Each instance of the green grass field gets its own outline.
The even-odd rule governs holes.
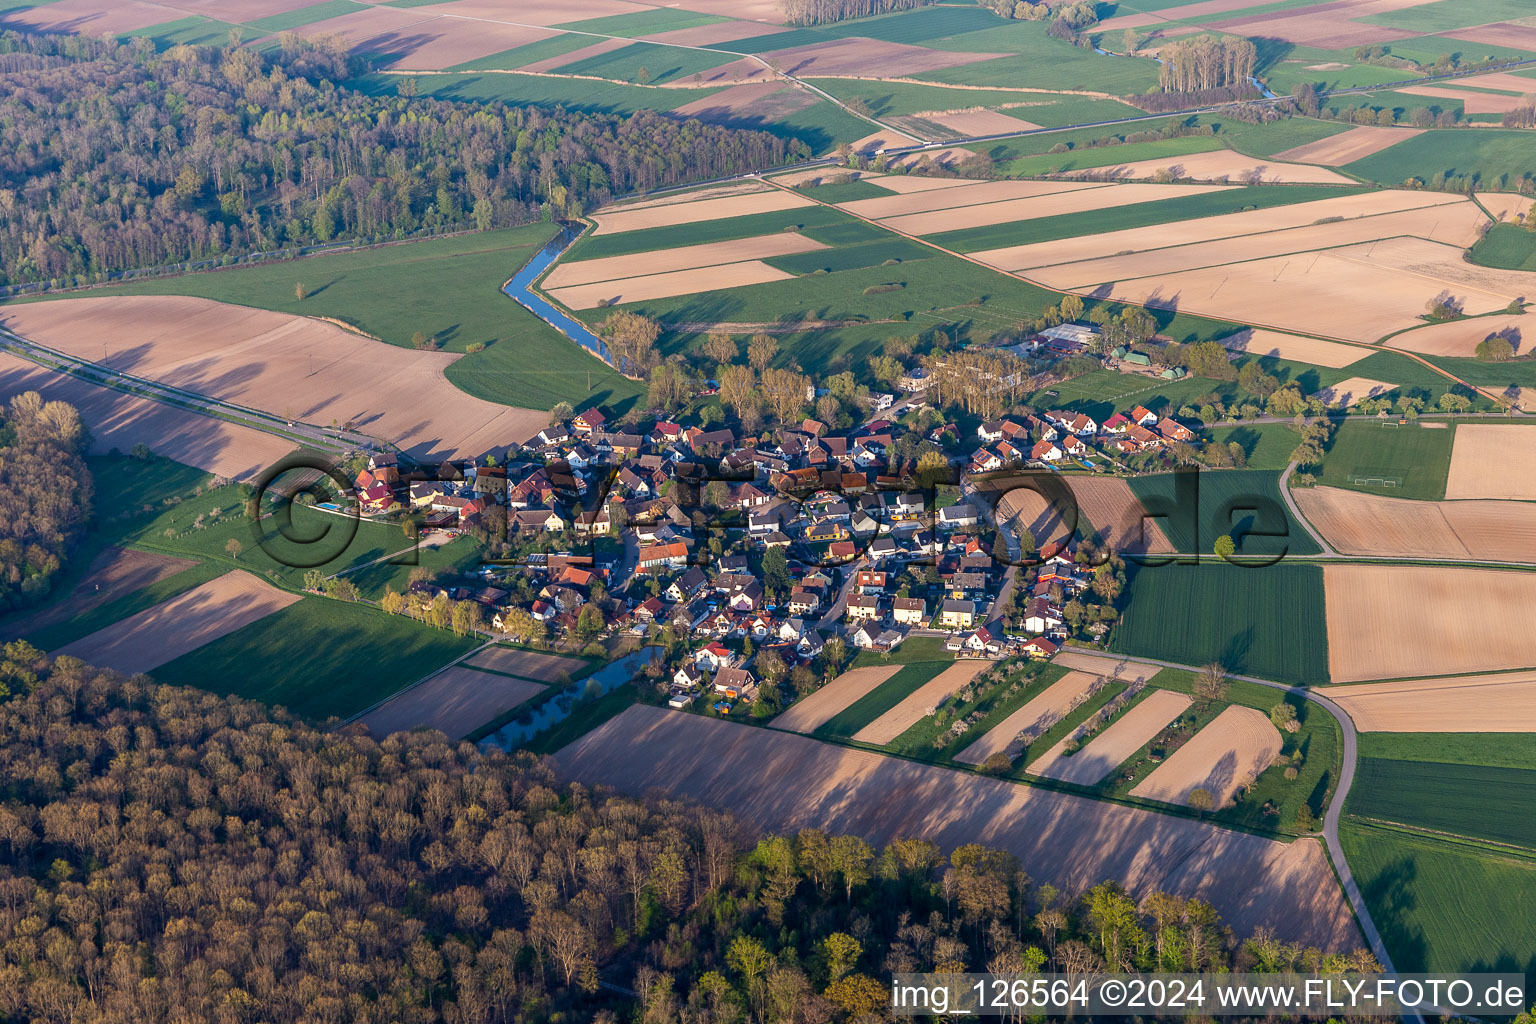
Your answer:
[[[1498,224],[1493,226],[1470,251],[1471,261],[1485,266],[1511,270],[1536,271],[1536,232],[1513,224]]]
[[[909,240],[896,237],[830,250],[821,250],[764,259],[769,265],[796,275],[812,274],[818,271],[833,272],[882,266],[888,263],[904,263],[926,259],[932,254],[932,250]]]
[[[1472,838],[1536,848],[1536,769],[1501,767],[1361,757],[1347,810],[1353,814]]]
[[[592,45],[592,37],[570,34],[560,34],[549,36],[513,49],[475,59],[453,67],[451,71],[464,72],[495,70],[509,70],[561,56]]]
[[[936,244],[964,252],[1083,236],[1253,210],[1286,206],[1361,193],[1367,190],[1324,186],[1254,186],[1215,192],[1203,192],[1116,208],[1045,217],[1025,221],[997,224],[928,236]]]
[[[599,405],[622,414],[644,390],[598,361],[500,291],[502,284],[555,234],[554,225],[540,224],[504,230],[409,242],[307,259],[146,281],[94,290],[92,295],[188,295],[289,313],[338,318],[390,344],[406,347],[417,330],[440,339],[447,351],[463,352],[472,343],[487,347],[454,362],[445,372],[451,383],[473,396],[510,405],[546,409],[563,400],[579,407]],[[308,290],[307,299],[297,301],[295,286],[300,281]]]
[[[1530,155],[1530,136],[1522,131],[1510,129],[1466,129],[1451,131],[1430,131],[1403,141],[1382,151],[1340,168],[1348,173],[1385,184],[1399,184],[1416,175],[1427,182],[1438,172],[1448,176],[1475,175],[1483,189],[1510,190],[1533,171]],[[1422,97],[1403,97],[1418,100],[1416,105],[1423,106],[1429,101]]]
[[[1131,573],[1125,610],[1111,640],[1113,651],[1192,665],[1218,661],[1234,672],[1297,685],[1319,684],[1328,680],[1326,628],[1323,612],[1322,574],[1319,566],[1283,563],[1263,568],[1243,568],[1223,563],[1138,568]]]
[[[910,83],[852,79],[808,77],[804,80],[841,100],[861,99],[867,104],[872,114],[880,118],[906,116],[923,112],[962,109],[979,106],[995,109],[1006,105],[1022,103],[1048,105],[1056,101],[1050,95],[1022,93],[1003,90],[960,89]],[[1032,121],[1031,112],[1041,107],[1031,105],[1008,110],[1003,113]]]
[[[1368,906],[1398,971],[1518,971],[1536,975],[1536,860],[1402,833],[1395,830],[1346,821],[1340,827],[1340,841]]]
[[[772,234],[790,230],[801,230],[814,238],[813,228],[861,224],[859,231],[863,238],[886,238],[890,235],[831,208],[818,206],[770,212],[696,223],[665,226],[601,235],[585,234],[560,258],[563,263],[625,255]]]
[[[315,720],[355,714],[472,649],[481,641],[455,635],[400,616],[390,616],[374,608],[317,597],[309,597],[154,670],[159,681],[245,697],[284,707]]]
[[[1218,537],[1229,533],[1237,543],[1237,553],[1259,559],[1274,558],[1283,554],[1306,556],[1321,552],[1306,530],[1291,517],[1279,490],[1277,473],[1273,470],[1249,469],[1245,470],[1209,470],[1182,476],[1186,482],[1193,481],[1198,487],[1196,508],[1186,507],[1185,493],[1179,489],[1180,474],[1163,474],[1130,478],[1129,487],[1149,512],[1165,510],[1167,515],[1158,522],[1170,542],[1181,552],[1210,554]],[[1268,570],[1251,570],[1261,575]]]
[[[1291,117],[1261,125],[1253,125],[1234,120],[1219,123],[1221,135],[1234,150],[1252,156],[1268,158],[1286,150],[1320,140],[1346,131],[1349,127],[1331,122],[1301,117]]]
[[[909,661],[887,680],[815,730],[814,735],[819,738],[848,739],[893,708],[913,692],[953,665],[954,659],[940,661]]]
[[[1225,149],[1223,141],[1213,136],[1192,136],[1078,149],[1062,153],[1041,153],[1003,161],[995,165],[1000,174],[1014,176],[1039,176],[1093,168],[1112,168],[1139,161],[1166,159],[1170,166],[1176,165],[1179,157]],[[984,149],[987,144],[978,144]]]
[[[1122,374],[1115,370],[1101,369],[1073,378],[1032,394],[1026,401],[1036,407],[1083,412],[1102,422],[1116,411],[1127,411],[1139,404],[1155,410],[1166,404],[1174,409],[1197,397],[1212,393],[1225,396],[1238,392],[1235,383],[1218,381],[1201,377],[1187,377],[1177,381],[1158,380],[1134,374]],[[1200,336],[1197,328],[1180,330],[1176,319],[1171,325],[1177,334],[1193,339]]]
[[[1337,432],[1318,475],[1318,483],[1373,493],[1425,500],[1443,500],[1454,436],[1455,424],[1443,429],[1427,429],[1413,425],[1391,426],[1375,422],[1345,422]]]
[[[637,42],[617,50],[580,59],[555,68],[556,74],[591,76],[639,84],[660,84],[685,78],[739,59],[729,54],[641,42]]]
[[[871,181],[861,180],[830,184],[801,187],[796,190],[820,202],[833,203],[841,203],[873,198],[888,197],[897,193]]]
[[[1520,768],[1536,767],[1536,734],[1516,733],[1362,733],[1359,737],[1359,757],[1367,758]]]
[[[1424,34],[1444,32],[1480,25],[1529,17],[1531,13],[1531,7],[1527,0],[1438,0],[1436,2],[1403,10],[1361,16],[1357,21]]]
[[[1258,423],[1249,425],[1213,428],[1209,431],[1214,440],[1226,443],[1235,442],[1242,446],[1250,469],[1277,471],[1283,470],[1289,463],[1291,454],[1300,440],[1300,435],[1287,424]]]

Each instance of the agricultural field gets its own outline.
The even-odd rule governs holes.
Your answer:
[[[1319,549],[1305,529],[1291,517],[1279,489],[1277,473],[1253,468],[1249,470],[1219,470],[1134,477],[1128,481],[1132,492],[1150,513],[1161,515],[1157,523],[1178,552],[1210,554],[1218,537],[1229,534],[1236,543],[1236,554],[1256,560],[1273,560],[1283,555],[1302,556],[1319,554]],[[1186,501],[1186,494],[1197,494],[1197,503]]]
[[[1457,425],[1431,429],[1420,425],[1400,425],[1360,422],[1345,422],[1337,431],[1324,459],[1318,478],[1320,484],[1403,498],[1436,501],[1446,497],[1446,482]]]
[[[1536,769],[1362,757],[1350,792],[1347,813],[1364,818],[1381,820],[1450,835],[1536,849]]]
[[[1254,470],[1281,471],[1289,465],[1291,455],[1301,438],[1288,424],[1256,423],[1249,425],[1218,427],[1210,430],[1212,440],[1228,444],[1236,443],[1242,447],[1249,468]]]
[[[1187,664],[1222,663],[1231,671],[1298,685],[1311,685],[1328,679],[1329,628],[1325,621],[1322,597],[1323,570],[1317,566],[1282,563],[1258,570],[1210,562],[1200,564],[1135,568],[1130,576],[1126,608],[1110,642],[1112,651]]]
[[[852,735],[853,741],[879,746],[889,744],[923,719],[930,710],[941,705],[980,673],[990,668],[990,663],[980,660],[952,663],[924,684],[909,693],[898,703]],[[890,681],[895,682],[901,675],[919,666],[911,664]],[[839,727],[836,719],[826,725],[829,733]],[[849,708],[850,715],[856,709]]]
[[[903,707],[910,697],[945,673],[955,673],[957,663],[949,661],[909,662],[890,673],[872,689],[864,693],[811,731],[817,738],[834,739],[855,738],[861,732],[866,734],[866,742],[879,744],[880,740],[871,738],[879,720]],[[967,669],[979,669],[986,666],[979,662],[972,666],[960,666]],[[853,671],[884,672],[882,668],[857,669]]]
[[[1536,506],[1525,502],[1486,500],[1416,501],[1327,487],[1296,488],[1292,495],[1303,516],[1322,534],[1332,547],[1345,554],[1384,557],[1419,557],[1536,563]]]
[[[1231,705],[1219,714],[1130,791],[1131,796],[1192,807],[1192,792],[1200,788],[1209,795],[1214,807],[1223,808],[1270,767],[1282,749],[1281,735],[1263,711]]]
[[[480,671],[459,664],[443,671],[391,698],[357,719],[375,736],[381,738],[395,732],[417,728],[438,729],[454,740],[467,736],[483,725],[546,692],[545,685],[533,681]]]
[[[1516,672],[1446,676],[1332,687],[1327,694],[1350,716],[1362,733],[1384,735],[1420,734],[1433,731],[1438,737],[1415,756],[1429,758],[1429,749],[1444,746],[1463,747],[1468,740],[1482,738],[1490,752],[1511,745],[1520,750],[1524,735],[1536,729],[1536,672]],[[1499,765],[1507,762],[1476,760],[1467,762],[1464,754],[1451,759],[1458,763],[1485,763]],[[1500,734],[1496,739],[1480,734]]]
[[[1471,251],[1471,259],[1481,265],[1510,270],[1536,271],[1536,233],[1520,225],[1506,223],[1495,225]]]

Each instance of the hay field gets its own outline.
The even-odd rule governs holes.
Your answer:
[[[1333,368],[1342,368],[1371,355],[1371,350],[1319,339],[1288,334],[1267,330],[1250,328],[1217,340],[1232,352],[1265,357],[1271,357]]]
[[[1422,129],[1413,129],[1378,126],[1361,126],[1275,154],[1276,160],[1331,166],[1341,166],[1374,154],[1421,133]]]
[[[1249,184],[1273,183],[1316,184],[1356,184],[1353,180],[1326,168],[1250,157],[1231,150],[1215,150],[1190,155],[1149,159],[1120,164],[1058,172],[1061,177],[1132,179],[1151,178],[1166,170],[1176,179]]]
[[[1239,790],[1247,786],[1279,756],[1282,746],[1281,735],[1264,713],[1254,708],[1235,705],[1228,707],[1177,750],[1131,791],[1129,795],[1162,802],[1189,806],[1189,792],[1201,787],[1211,794],[1214,808],[1227,807]]]
[[[1517,425],[1489,424],[1459,424],[1455,436],[1445,495],[1446,499],[1493,498],[1511,500],[1536,500],[1536,430],[1529,430]]]
[[[1181,714],[1192,702],[1188,696],[1168,690],[1154,690],[1118,718],[1074,754],[1064,753],[1068,740],[1064,739],[1026,767],[1026,773],[1084,786],[1096,785],[1129,757],[1150,741],[1167,725]]]
[[[900,664],[856,668],[845,672],[813,693],[803,698],[772,720],[773,727],[799,733],[811,733],[859,700],[873,691],[903,668]]]
[[[1495,500],[1415,501],[1329,487],[1297,488],[1291,493],[1303,515],[1318,529],[1335,549],[1351,555],[1443,558],[1536,563],[1536,504]]]
[[[880,221],[921,213],[967,207],[1088,190],[1100,190],[1111,187],[1101,183],[1001,180],[980,183],[970,179],[924,179],[912,176],[910,180],[926,182],[949,181],[950,187],[911,188],[907,177],[894,175],[887,178],[876,179],[876,183],[902,193],[898,195],[851,201],[838,205],[845,211],[859,217]]]
[[[795,275],[780,270],[758,259],[716,266],[633,277],[619,280],[548,290],[548,294],[570,308],[578,310],[726,289],[793,279]]]
[[[1323,388],[1309,396],[1320,400],[1332,407],[1348,407],[1356,405],[1363,400],[1375,398],[1397,389],[1398,385],[1362,377],[1352,377]]]
[[[1536,338],[1536,316],[1512,315],[1503,317],[1482,317],[1429,325],[1404,332],[1385,341],[1389,347],[1429,355],[1463,358],[1474,358],[1477,345],[1490,336],[1498,334],[1510,341],[1518,355],[1528,355]]]
[[[1109,549],[1118,554],[1133,553],[1172,553],[1176,550],[1163,533],[1157,521],[1146,518],[1145,510],[1124,479],[1116,477],[1087,476],[1082,477],[1072,476],[1067,481],[1081,513],[1089,523],[1079,523],[1079,534],[1090,533],[1090,524],[1101,535]]]
[[[1488,569],[1349,564],[1324,566],[1326,624],[1330,678],[1337,683],[1422,676],[1426,671],[1441,674],[1491,672],[1536,666],[1536,630],[1531,629],[1529,609],[1536,604],[1536,574]]]
[[[608,234],[659,227],[696,223],[799,208],[814,205],[811,201],[785,191],[775,189],[759,193],[710,199],[646,208],[613,207],[592,215],[596,224],[595,235]]]
[[[1361,732],[1514,733],[1536,733],[1536,672],[1520,672],[1446,678],[1424,678],[1393,682],[1329,687],[1318,692],[1344,708]]]
[[[478,671],[461,665],[449,668],[402,692],[357,719],[376,737],[382,738],[392,733],[420,727],[440,730],[452,740],[460,739],[509,710],[543,692],[547,688],[539,683]]]
[[[7,400],[26,391],[36,391],[46,399],[63,401],[75,406],[91,432],[91,454],[108,454],[113,448],[125,453],[141,442],[149,446],[154,453],[231,480],[253,480],[297,447],[294,442],[268,433],[88,383],[6,352],[0,352],[0,399]]]
[[[301,596],[274,588],[252,574],[237,570],[194,588],[160,604],[90,634],[50,653],[76,657],[90,664],[111,668],[129,675],[150,671],[299,601]]]
[[[900,703],[852,736],[855,741],[878,745],[890,743],[926,716],[927,709],[936,707],[980,673],[991,667],[991,663],[979,659],[957,662],[907,696]]]
[[[981,765],[992,755],[1005,752],[1019,735],[1027,731],[1040,733],[1062,719],[1071,709],[1073,700],[1085,692],[1096,676],[1104,673],[1070,671],[970,744],[953,756],[956,762]]]
[[[478,652],[467,660],[467,665],[543,682],[556,682],[563,672],[573,677],[584,669],[587,663],[581,660],[514,648],[496,646]]]
[[[1052,660],[1052,664],[1097,675],[1110,676],[1128,682],[1146,682],[1162,669],[1158,666],[1132,661],[1112,655],[1097,654],[1077,649],[1068,648],[1060,651]]]
[[[1355,926],[1319,844],[1306,840],[1285,844],[1189,820],[1057,793],[777,732],[637,705],[554,755],[555,768],[562,776],[591,785],[609,785],[636,796],[655,789],[732,810],[751,825],[784,835],[806,827],[859,835],[875,845],[906,837],[925,837],[947,851],[965,843],[980,843],[1014,852],[1032,879],[1074,893],[1113,878],[1138,897],[1155,888],[1209,900],[1235,930],[1244,935],[1264,924],[1286,939],[1346,949],[1360,944]]]
[[[932,234],[1103,209],[1109,209],[1222,190],[1230,186],[1201,186],[1130,183],[1065,193],[1057,193],[934,211],[884,219],[879,223],[895,230],[918,235]],[[936,194],[943,197],[957,196],[953,191]],[[864,200],[877,203],[883,200]]]
[[[781,232],[755,237],[581,261],[558,263],[543,279],[540,286],[548,291],[573,286],[710,267],[830,248],[825,244],[795,232]]]
[[[461,356],[452,353],[416,351],[365,338],[320,320],[188,297],[136,296],[105,298],[71,298],[7,307],[0,314],[6,327],[27,338],[87,360],[100,361],[105,340],[110,368],[283,417],[325,425],[334,420],[394,443],[417,458],[476,456],[495,447],[529,438],[547,423],[547,413],[505,406],[471,397],[448,382],[443,370]],[[148,442],[157,453],[171,455],[165,446],[175,434],[170,431]]]

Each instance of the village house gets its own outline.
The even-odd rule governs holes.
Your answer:
[[[680,568],[686,564],[688,555],[686,543],[674,542],[643,547],[639,550],[638,572],[651,572],[673,568]]]
[[[850,622],[877,621],[883,617],[881,606],[881,601],[878,595],[870,594],[858,594],[850,597],[847,602],[845,617]]]
[[[926,601],[920,598],[898,597],[893,600],[893,618],[896,623],[904,625],[921,626],[926,619]]]
[[[716,673],[713,680],[713,688],[715,692],[723,695],[728,699],[752,699],[756,692],[757,684],[751,673],[742,668],[725,668]]]
[[[969,600],[951,598],[944,601],[941,606],[939,619],[939,623],[942,628],[953,629],[970,629],[974,624],[976,614],[975,603]]]
[[[693,663],[704,671],[715,672],[723,668],[727,668],[735,663],[736,655],[723,645],[717,642],[712,642],[694,653]]]

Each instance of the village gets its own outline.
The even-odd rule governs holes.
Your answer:
[[[871,419],[840,435],[813,418],[777,432],[771,442],[739,437],[730,429],[655,420],[647,429],[611,423],[594,408],[553,423],[505,456],[421,471],[384,452],[371,455],[355,479],[356,501],[367,517],[415,521],[423,537],[475,536],[486,548],[474,576],[421,573],[402,600],[425,611],[434,601],[471,602],[490,631],[517,642],[573,651],[602,645],[606,654],[646,641],[676,652],[657,681],[673,708],[703,705],[722,715],[745,706],[766,717],[831,677],[857,652],[893,653],[912,636],[934,638],[957,659],[1051,658],[1068,639],[1103,645],[1116,618],[1114,603],[1124,584],[1123,562],[1100,550],[1086,521],[1075,536],[1054,536],[1036,504],[1011,502],[1005,490],[973,486],[1014,471],[1100,471],[1121,457],[1196,441],[1193,430],[1139,404],[1099,422],[1082,412],[1050,410],[983,421],[967,432],[949,421],[923,431],[919,458],[893,462],[893,454],[926,399],[921,373],[901,379],[902,396],[871,395]]]

